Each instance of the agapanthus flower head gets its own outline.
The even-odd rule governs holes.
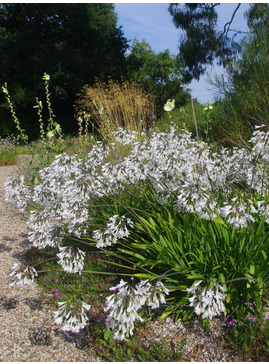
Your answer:
[[[113,215],[115,216],[110,217],[105,230],[99,229],[94,231],[93,237],[97,242],[96,247],[98,248],[102,248],[116,244],[118,240],[129,236],[130,233],[128,229],[128,226],[132,228],[133,228],[134,225],[131,219],[127,218],[123,215],[124,216]]]
[[[224,206],[220,208],[219,212],[222,217],[227,218],[227,222],[232,225],[234,226],[234,228],[244,227],[248,226],[249,222],[250,221],[254,223],[255,219],[252,215],[258,213],[258,212],[253,205],[252,201],[248,199],[245,199],[245,201],[239,201],[237,197],[230,199],[232,200],[228,204],[228,202],[224,203]]]
[[[128,226],[132,228],[134,226],[132,221],[130,218],[126,218],[124,215],[122,216],[115,215],[109,218],[109,223],[107,223],[107,231],[113,235],[116,239],[120,239],[129,236],[129,231],[127,227]]]
[[[9,285],[11,286],[18,285],[20,286],[32,284],[35,280],[38,275],[34,267],[30,266],[26,266],[21,263],[17,262],[19,263],[14,263],[12,267],[13,271],[10,274],[11,277],[13,277],[13,282]]]
[[[64,331],[71,331],[77,333],[87,325],[88,319],[87,313],[92,306],[83,302],[77,302],[73,304],[66,302],[58,302],[59,307],[57,311],[54,312],[54,320],[56,324],[61,325],[61,329]]]
[[[84,252],[77,247],[71,246],[67,246],[65,247],[59,247],[60,253],[56,254],[58,258],[59,258],[58,263],[62,266],[63,270],[69,273],[77,273],[82,271],[84,266],[85,252]]]
[[[161,282],[157,282],[155,285],[151,285],[148,281],[141,281],[134,285],[123,280],[116,286],[109,289],[114,292],[114,293],[106,299],[106,305],[104,310],[110,312],[106,320],[106,324],[107,328],[114,330],[114,339],[122,340],[129,336],[133,335],[134,325],[135,321],[143,322],[143,319],[139,316],[138,311],[145,305],[146,305],[152,308],[156,308],[165,303],[165,299],[164,294],[168,294],[168,291]]]
[[[198,315],[202,314],[202,318],[211,318],[220,314],[225,311],[225,307],[223,302],[225,298],[224,292],[224,288],[214,282],[214,287],[210,288],[206,286],[202,288],[202,280],[193,285],[192,287],[187,289],[187,292],[190,292],[192,295],[188,298],[190,307],[194,307],[194,312]]]
[[[5,191],[6,189],[5,201],[10,204],[16,207],[19,211],[23,213],[25,210],[31,197],[31,193],[30,188],[25,185],[25,180],[24,175],[22,175],[18,177],[8,177],[5,183]]]
[[[128,144],[131,152],[125,157],[121,157],[114,161],[105,162],[111,147],[101,142],[96,143],[83,161],[74,156],[69,156],[65,153],[57,156],[50,166],[40,170],[37,184],[30,189],[26,186],[23,177],[19,179],[8,179],[6,185],[6,201],[24,211],[30,198],[40,206],[40,211],[31,212],[29,240],[38,247],[59,246],[65,232],[81,237],[85,232],[85,227],[90,219],[88,205],[91,199],[119,192],[128,183],[136,183],[147,179],[152,183],[157,201],[165,205],[172,194],[177,196],[177,210],[198,214],[202,218],[213,220],[216,216],[216,212],[227,217],[227,222],[236,227],[244,227],[258,215],[263,216],[269,221],[269,210],[266,196],[261,196],[261,200],[254,206],[243,198],[241,202],[231,200],[232,185],[243,183],[262,194],[269,190],[268,179],[268,169],[262,168],[262,163],[269,158],[268,134],[256,129],[252,139],[255,147],[252,151],[236,148],[232,151],[222,149],[217,153],[211,151],[209,147],[201,147],[197,141],[191,138],[191,133],[184,131],[178,132],[173,127],[169,133],[153,132],[150,138],[145,138],[139,142],[135,132],[120,130],[116,134],[123,145]],[[107,226],[94,232],[99,248],[115,244],[119,238],[126,237],[132,225],[128,219],[115,215],[110,218]],[[219,207],[218,194],[220,190],[224,203]],[[127,141],[131,138],[132,142]]]
[[[147,306],[151,307],[153,309],[160,307],[160,304],[164,304],[166,303],[165,296],[169,294],[169,290],[165,287],[161,281],[157,281],[154,285],[152,285],[147,281],[141,281],[140,283],[136,285],[137,289],[141,290],[143,293],[143,290],[146,297],[147,295],[146,302]]]

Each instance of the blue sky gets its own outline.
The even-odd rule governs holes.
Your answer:
[[[132,40],[136,37],[140,41],[144,39],[156,53],[169,49],[172,54],[176,55],[178,52],[178,46],[180,34],[180,30],[176,28],[172,21],[172,18],[168,10],[169,3],[124,3],[115,3],[115,10],[118,16],[118,25],[121,26],[125,36],[128,40]],[[206,103],[209,99],[213,103],[215,93],[211,86],[207,84],[205,75],[198,81],[194,81],[187,87],[193,90],[191,95],[202,103]],[[218,10],[219,18],[219,24],[221,30],[225,23],[229,21],[232,13],[236,7],[237,3],[221,3]],[[235,17],[231,28],[246,31],[248,30],[244,16],[244,12],[248,9],[249,3],[242,3]],[[217,74],[222,73],[222,67],[208,68],[208,74]]]

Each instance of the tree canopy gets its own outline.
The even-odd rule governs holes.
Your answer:
[[[200,76],[204,74],[208,65],[212,65],[215,59],[220,64],[225,65],[238,50],[238,44],[228,34],[236,12],[241,4],[235,4],[234,12],[231,15],[230,21],[226,23],[223,30],[218,30],[217,26],[218,22],[218,14],[216,10],[220,3],[199,3],[173,4],[169,5],[169,11],[176,27],[184,31],[184,33],[180,40],[178,59],[182,62],[184,69],[183,75],[186,82],[190,82],[194,79],[199,80]]]
[[[110,77],[118,79],[126,72],[125,53],[128,46],[122,31],[117,25],[117,18],[113,4],[90,3],[86,4],[70,3],[66,4],[56,3],[45,4],[41,3],[36,4],[32,3],[14,4],[0,4],[0,82],[2,86],[6,81],[16,108],[21,110],[21,119],[24,119],[25,127],[31,130],[33,122],[32,117],[35,98],[44,96],[42,81],[42,77],[45,72],[50,75],[51,81],[50,85],[53,98],[53,104],[57,111],[57,115],[61,114],[65,121],[65,131],[72,131],[71,120],[68,125],[67,119],[73,114],[72,106],[76,95],[85,84],[94,82],[96,77],[103,81]],[[1,124],[0,133],[4,132],[3,129],[9,129],[8,124],[10,117],[1,94],[0,104]]]
[[[171,54],[168,49],[159,53],[155,53],[150,46],[145,40],[141,41],[141,42],[134,38],[134,40],[130,47],[130,53],[127,58],[127,62],[129,71],[129,77],[137,80],[141,82],[146,90],[154,91],[156,95],[159,114],[163,110],[163,106],[167,100],[173,98],[178,106],[186,103],[189,97],[189,93],[188,90],[184,89],[184,84],[181,77],[182,71],[181,64],[177,58]]]

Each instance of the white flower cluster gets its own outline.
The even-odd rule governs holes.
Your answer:
[[[23,266],[21,263],[17,262],[19,263],[14,263],[12,267],[12,271],[10,274],[11,277],[13,277],[13,282],[9,285],[12,286],[16,285],[21,286],[28,285],[33,283],[35,279],[38,275],[34,267],[28,266]]]
[[[254,145],[254,149],[256,154],[264,161],[268,163],[269,161],[269,133],[259,130],[261,128],[265,126],[266,125],[262,125],[262,126],[255,127],[256,130],[254,131],[253,136],[251,139],[251,141]]]
[[[253,205],[252,201],[248,199],[247,198],[244,202],[238,203],[237,204],[238,197],[234,197],[236,198],[232,198],[230,204],[228,203],[224,203],[225,206],[220,209],[220,215],[225,218],[228,217],[227,220],[228,223],[232,224],[235,228],[247,226],[249,221],[250,221],[254,222],[255,220],[252,214],[257,214],[258,212]]]
[[[56,324],[61,325],[61,329],[64,331],[71,331],[77,333],[87,325],[88,320],[87,311],[90,311],[91,306],[83,302],[78,302],[73,305],[66,302],[58,302],[59,308],[58,310],[54,312],[54,320]]]
[[[207,289],[207,287],[203,288],[199,285],[203,282],[201,280],[193,285],[193,287],[187,289],[188,292],[192,293],[192,296],[188,298],[190,302],[189,305],[190,307],[194,307],[194,312],[198,315],[202,314],[202,318],[207,318],[212,319],[212,317],[219,315],[225,311],[225,307],[223,302],[225,298],[224,292],[224,288],[218,284],[214,283],[214,288]]]
[[[165,294],[168,295],[169,291],[165,288],[161,282],[157,282],[156,285],[152,285],[147,281],[142,281],[134,286],[124,281],[122,279],[118,285],[109,289],[115,293],[106,298],[106,302],[105,311],[110,311],[109,315],[106,320],[106,328],[114,330],[115,328],[114,337],[115,339],[122,340],[129,336],[133,335],[134,325],[135,321],[143,322],[143,319],[139,316],[138,311],[145,305],[155,308],[159,307],[160,303],[165,304]]]
[[[84,267],[84,263],[85,253],[78,248],[73,246],[66,246],[64,247],[59,247],[60,253],[56,254],[59,259],[58,264],[62,266],[63,270],[69,273],[75,273],[79,272],[80,275]]]
[[[268,220],[268,210],[264,206],[268,205],[269,171],[266,161],[269,160],[268,134],[256,129],[251,140],[255,146],[250,150],[234,148],[233,150],[221,149],[219,153],[213,152],[206,144],[202,145],[191,138],[191,134],[185,131],[173,129],[168,133],[161,133],[153,132],[152,136],[141,141],[135,137],[135,132],[127,132],[121,129],[117,133],[117,143],[129,144],[130,152],[125,158],[121,157],[113,161],[105,162],[114,145],[106,146],[101,142],[97,142],[92,148],[85,160],[81,160],[76,157],[65,154],[59,155],[51,165],[41,170],[38,179],[40,183],[34,186],[33,192],[25,185],[23,176],[19,179],[8,179],[6,183],[6,200],[17,207],[22,211],[26,208],[27,202],[30,198],[40,206],[40,210],[32,212],[29,223],[30,229],[30,240],[38,247],[53,246],[58,246],[63,238],[64,232],[70,233],[80,237],[87,232],[87,227],[90,220],[88,206],[92,198],[118,193],[128,183],[135,184],[139,181],[148,180],[152,183],[157,201],[164,204],[168,201],[172,193],[176,198],[176,208],[180,211],[196,213],[204,219],[213,219],[219,214],[226,217],[228,222],[236,228],[243,227],[258,216],[265,216]],[[244,206],[246,198],[242,189],[242,198],[234,201],[235,193],[234,186],[243,185],[246,191],[257,191],[259,195],[258,204],[252,207],[250,203]],[[107,246],[115,243],[117,239],[110,232],[94,231],[99,246]],[[218,197],[219,193],[224,201],[220,207]],[[108,222],[113,225],[113,221]]]
[[[5,197],[5,201],[14,206],[21,212],[24,212],[31,197],[31,192],[29,188],[24,184],[24,175],[21,175],[21,176],[17,178],[13,177],[14,178],[8,178],[5,183],[6,194]]]
[[[110,216],[109,221],[106,225],[106,229],[107,230],[103,231],[100,229],[94,231],[93,237],[97,242],[96,247],[98,248],[102,248],[116,244],[118,240],[129,236],[129,231],[127,227],[127,225],[133,228],[133,223],[131,219],[127,218],[123,215],[124,216],[119,217],[119,215],[115,215],[111,217]]]

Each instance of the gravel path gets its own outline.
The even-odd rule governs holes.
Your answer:
[[[52,362],[83,362],[87,361],[91,362],[102,361],[96,355],[91,347],[93,343],[89,334],[74,334],[62,332],[53,322],[53,311],[40,300],[40,288],[35,284],[29,286],[19,287],[10,287],[11,279],[10,274],[12,265],[16,262],[21,259],[23,251],[30,247],[26,237],[26,219],[12,208],[4,202],[4,183],[7,177],[15,174],[18,167],[14,166],[0,166],[0,265],[1,269],[0,292],[0,361],[9,362],[21,361]]]

